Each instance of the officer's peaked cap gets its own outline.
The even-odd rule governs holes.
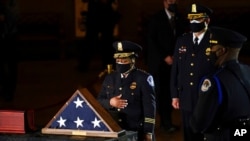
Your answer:
[[[188,9],[188,16],[187,18],[191,20],[201,18],[206,18],[210,16],[213,12],[213,10],[205,6],[199,4],[193,3]]]
[[[220,27],[212,26],[214,27],[210,27],[211,34],[210,37],[210,44],[218,44],[222,45],[226,47],[237,48],[241,48],[244,42],[247,41],[247,37],[237,32],[230,29],[228,29]]]
[[[114,58],[121,58],[135,56],[133,57],[138,57],[138,54],[141,50],[142,52],[142,47],[136,43],[130,41],[126,41],[126,40],[124,41],[117,41],[113,43],[113,46],[115,50]]]

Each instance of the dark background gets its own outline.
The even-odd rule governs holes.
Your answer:
[[[0,99],[0,109],[9,109],[34,110],[35,118],[35,125],[38,127],[43,127],[47,124],[63,105],[66,100],[79,88],[86,87],[94,94],[98,94],[102,81],[98,76],[103,70],[100,66],[100,58],[97,57],[92,60],[89,72],[82,73],[76,70],[77,62],[75,58],[78,52],[78,41],[83,39],[75,36],[75,9],[74,0],[16,0],[16,6],[19,17],[18,23],[19,33],[18,55],[12,57],[19,57],[21,60],[18,65],[18,75],[17,88],[14,101],[10,102],[6,102]],[[162,0],[119,0],[119,11],[122,16],[119,25],[119,37],[117,38],[135,41],[143,45],[146,45],[143,39],[147,22],[150,16],[162,7]],[[212,17],[212,24],[231,28],[236,30],[247,36],[250,40],[249,16],[250,17],[250,0],[199,0],[199,3],[206,5],[214,10],[214,14]],[[156,131],[157,139],[169,139],[169,141],[177,141],[182,140],[181,131],[170,135],[158,130],[159,124],[157,119]],[[180,11],[186,14],[185,9],[195,0],[179,0]],[[242,53],[248,55],[240,57],[240,60],[249,64],[249,55],[248,43],[245,44]],[[179,111],[174,111],[174,121],[177,125],[181,124]],[[139,66],[145,67],[141,61],[137,61]]]
[[[75,48],[74,50],[75,41],[80,39],[75,36],[75,4],[74,0],[17,0],[16,4],[20,19],[19,21],[20,25],[20,34],[21,42],[20,46],[21,50],[28,51],[37,55],[37,52],[49,54],[48,48],[50,51],[50,56],[63,57],[69,55],[74,56]],[[158,10],[163,7],[162,0],[119,0],[119,11],[122,17],[119,23],[119,39],[125,39],[140,42],[138,43],[144,44],[143,36],[145,27],[150,16]],[[212,25],[217,25],[227,27],[238,31],[250,38],[249,18],[250,16],[250,0],[239,0],[235,1],[231,0],[222,0],[218,1],[212,0],[199,0],[199,3],[207,6],[214,10],[214,14],[212,17]],[[179,8],[183,14],[186,14],[186,8],[192,3],[197,1],[194,0],[178,0]],[[23,57],[28,55],[22,54]],[[28,32],[30,36],[26,36]],[[40,49],[38,45],[41,45]]]

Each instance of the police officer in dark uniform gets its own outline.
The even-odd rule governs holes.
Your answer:
[[[212,10],[204,6],[197,4],[191,4],[189,11],[188,18],[190,22],[190,28],[192,32],[187,33],[177,39],[177,43],[176,43],[174,55],[174,59],[171,71],[171,80],[170,84],[171,88],[172,106],[176,109],[180,109],[182,114],[183,131],[184,135],[184,141],[198,141],[203,139],[203,134],[197,134],[193,133],[190,127],[189,121],[198,98],[198,87],[200,79],[206,74],[213,70],[214,68],[213,64],[209,61],[204,53],[209,44],[210,32],[209,34],[208,26],[210,22],[209,16],[212,14]],[[198,39],[196,44],[195,41],[196,37]]]
[[[172,114],[173,108],[171,104],[172,101],[170,93],[170,78],[171,68],[173,60],[173,54],[175,45],[176,37],[177,37],[184,33],[188,20],[182,16],[183,15],[179,12],[176,0],[163,0],[163,8],[154,14],[151,18],[148,25],[147,38],[147,51],[146,57],[148,72],[154,77],[157,106],[157,111],[159,115],[159,119],[162,130],[163,128],[167,133],[171,133],[178,130],[179,127],[173,124],[172,118]]]
[[[204,133],[206,141],[232,141],[233,139],[243,141],[241,140],[245,140],[247,136],[250,140],[250,133],[246,133],[245,137],[241,136],[230,138],[230,133],[232,137],[236,131],[240,127],[244,129],[249,129],[250,111],[250,66],[243,64],[238,61],[238,56],[243,43],[248,39],[242,35],[237,32],[227,29],[219,27],[211,27],[212,36],[210,41],[211,45],[207,50],[206,54],[208,55],[208,58],[212,60],[218,69],[210,75],[206,76],[203,80],[199,92],[199,99],[190,122],[194,130],[195,131]]]
[[[154,84],[153,77],[148,73],[135,67],[135,60],[142,48],[141,46],[135,43],[128,41],[114,42],[113,46],[117,52],[113,55],[116,60],[116,71],[109,74],[105,77],[101,90],[98,96],[98,99],[102,106],[109,111],[114,118],[123,129],[131,131],[137,131],[138,135],[138,141],[149,141],[154,140],[155,117],[156,113],[155,93],[154,88]]]

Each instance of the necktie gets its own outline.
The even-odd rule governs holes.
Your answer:
[[[175,17],[173,16],[171,16],[170,20],[170,24],[174,34],[175,36]]]
[[[175,17],[173,16],[171,16],[170,20],[170,24],[173,30],[174,28],[175,30]]]
[[[197,46],[198,46],[198,42],[199,38],[197,36],[194,40],[194,45]]]

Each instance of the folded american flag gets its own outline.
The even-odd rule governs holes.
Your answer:
[[[109,131],[106,125],[104,124],[103,119],[100,118],[100,116],[93,108],[84,98],[80,93],[78,93],[71,99],[73,100],[68,102],[64,108],[64,109],[61,113],[57,115],[56,119],[52,123],[50,127],[52,128],[69,129],[91,130],[105,131]]]
[[[83,91],[82,92],[78,90],[74,93],[71,97],[57,113],[47,125],[46,127],[42,129],[42,133],[49,134],[63,134],[76,135],[93,136],[116,137],[120,134],[126,132],[120,128],[117,123],[115,123],[111,117],[101,106],[95,98],[91,95],[87,89],[83,89]]]

